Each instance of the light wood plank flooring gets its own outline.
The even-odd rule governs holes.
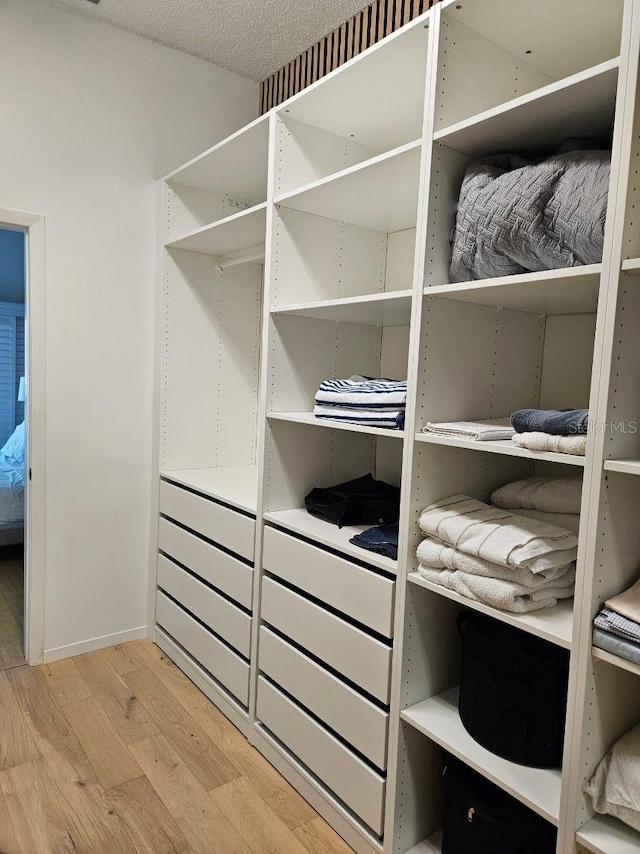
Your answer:
[[[0,671],[9,668],[25,664],[23,648],[24,582],[23,551],[22,546],[6,546],[0,548]]]
[[[18,667],[0,672],[0,853],[5,854],[132,854],[137,851],[146,854],[252,854],[346,854],[351,850],[154,644],[141,640],[38,667]]]

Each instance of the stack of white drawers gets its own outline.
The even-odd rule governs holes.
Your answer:
[[[378,836],[382,835],[386,771],[395,581],[374,569],[353,562],[275,528],[266,527],[264,534],[262,595],[257,710],[257,720]]]
[[[255,517],[165,480],[161,480],[159,506],[157,624],[209,674],[221,689],[247,710],[249,703],[249,686]]]

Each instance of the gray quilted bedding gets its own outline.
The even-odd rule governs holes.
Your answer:
[[[472,165],[466,172],[461,189],[452,243],[451,282],[459,282],[536,271],[555,269],[601,262],[602,255],[610,165],[610,151],[578,150],[563,153],[535,162],[510,154],[494,156]]]

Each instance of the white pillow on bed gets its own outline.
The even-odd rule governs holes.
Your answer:
[[[25,459],[25,421],[17,426],[14,431],[0,451],[0,454],[12,459],[19,463],[24,463]]]

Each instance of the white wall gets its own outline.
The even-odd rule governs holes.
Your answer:
[[[258,85],[208,64],[111,27],[62,10],[43,0],[0,0],[0,206],[46,215],[47,359],[47,513],[45,649],[49,658],[81,652],[83,641],[135,630],[146,622],[152,419],[152,329],[155,249],[155,180],[257,115]]]

